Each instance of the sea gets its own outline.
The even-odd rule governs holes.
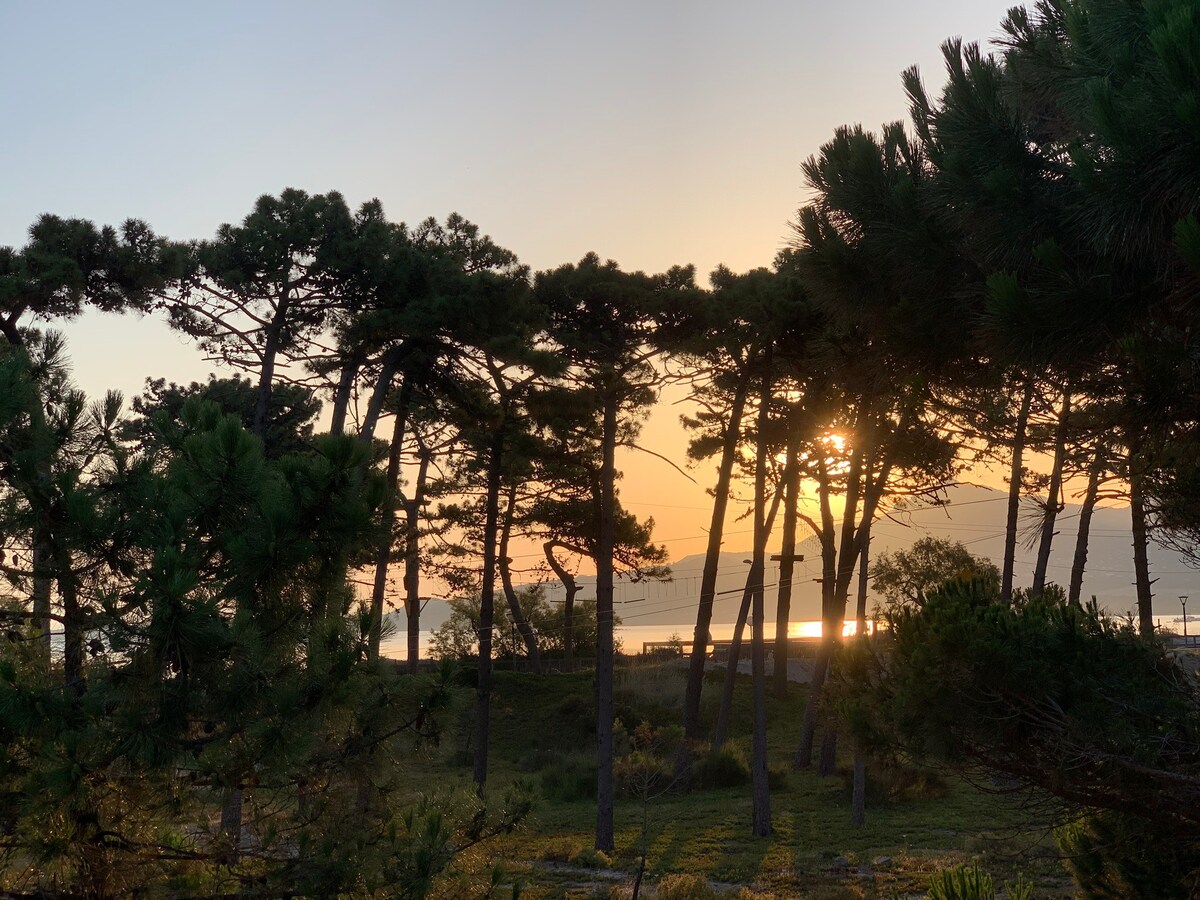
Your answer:
[[[615,630],[615,639],[620,642],[622,652],[629,654],[641,653],[650,644],[678,639],[689,643],[693,636],[695,625],[690,624],[619,625]],[[381,654],[390,658],[404,659],[407,654],[407,636],[402,629],[392,634],[381,643]],[[788,629],[790,637],[820,637],[823,623],[816,621],[791,622]],[[709,629],[713,641],[728,640],[733,638],[734,623],[713,623]],[[421,630],[420,635],[420,647],[422,659],[428,656],[431,631]],[[764,627],[767,640],[773,642],[775,635],[774,622]],[[844,626],[844,634],[848,636],[855,634],[855,622],[849,619]],[[748,640],[750,636],[748,627],[743,639]],[[580,648],[579,655],[586,655],[586,650]]]

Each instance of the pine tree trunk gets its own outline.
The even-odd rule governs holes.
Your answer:
[[[551,569],[563,584],[565,595],[563,613],[563,631],[564,671],[571,671],[573,667],[574,635],[573,608],[574,601],[580,589],[573,575],[560,564],[554,555],[554,549],[558,547],[583,554],[581,548],[575,548],[560,541],[550,540],[543,543],[543,552]]]
[[[594,848],[607,853],[614,849],[614,831],[613,720],[614,708],[613,685],[614,670],[613,619],[613,558],[615,543],[615,447],[617,439],[617,399],[614,385],[610,385],[604,400],[602,432],[602,457],[596,563],[597,573],[596,603],[597,631],[596,681],[597,687],[597,812]]]
[[[33,587],[31,600],[34,623],[40,631],[38,638],[47,660],[50,659],[52,635],[52,598],[53,580],[48,573],[50,553],[48,528],[36,523],[32,535],[33,548],[32,557]]]
[[[521,636],[533,671],[537,674],[541,673],[540,655],[537,640],[532,628],[522,609],[512,581],[508,550],[515,511],[516,495],[516,483],[508,489],[506,507],[500,540],[498,563],[502,586],[514,624]]]
[[[752,568],[748,573],[731,642],[729,648],[723,682],[722,696],[713,735],[712,747],[717,750],[727,742],[740,655],[745,625],[748,619],[752,603],[753,595],[754,574]]]
[[[843,551],[836,566],[835,590],[828,598],[822,624],[822,640],[809,690],[800,743],[793,760],[798,769],[810,766],[816,729],[820,716],[824,687],[844,626],[850,584],[858,556],[866,552],[872,523],[889,481],[895,458],[890,451],[884,452],[877,477],[871,478],[878,443],[877,426],[873,426],[860,457],[862,461],[861,476],[863,480],[861,521],[849,542],[845,541],[847,516],[852,522],[858,510],[850,505],[850,491],[848,487],[846,506],[843,512],[843,548],[848,546],[849,552]],[[822,515],[827,545],[832,543],[832,517],[828,510],[828,489],[826,485],[822,499]],[[915,407],[911,406],[904,411],[892,437],[904,434],[915,413]],[[823,562],[826,582],[833,569],[831,549],[823,553]],[[823,742],[822,769],[828,763],[826,742]],[[828,740],[837,740],[835,732]]]
[[[273,388],[273,374],[281,340],[281,335],[290,306],[288,287],[285,280],[280,300],[267,330],[266,339],[263,346],[262,361],[253,422],[253,431],[265,444],[269,424],[270,406]]]
[[[1009,493],[1006,520],[1005,543],[1001,587],[1001,599],[1008,602],[1012,596],[1020,501],[1022,485],[1022,474],[1023,456],[1029,417],[1034,391],[1034,379],[1031,374],[1026,380],[1021,402],[1015,424],[1009,480]]]
[[[350,355],[344,360],[332,404],[331,414],[330,433],[339,435],[344,434],[350,401],[352,396],[354,383],[362,366],[362,353],[357,351]]]
[[[867,523],[868,530],[865,547],[860,557],[856,615],[855,640],[859,642],[868,642],[866,609],[867,601],[869,569],[870,527],[871,523]],[[851,824],[855,826],[865,825],[865,797],[866,781],[865,756],[856,742],[854,754],[854,764],[852,784],[852,809]]]
[[[1080,602],[1083,581],[1088,554],[1090,526],[1098,495],[1099,485],[1105,462],[1103,450],[1097,445],[1089,470],[1088,484],[1081,508],[1068,594],[1069,601],[1075,603]]]
[[[387,466],[384,501],[381,513],[381,533],[376,552],[376,561],[371,600],[368,639],[368,659],[375,660],[379,659],[384,604],[387,584],[387,577],[393,546],[398,488],[404,437],[406,433],[407,419],[412,393],[411,381],[406,378],[402,386],[396,410]]]
[[[71,569],[70,555],[60,548],[56,554],[57,580],[63,608],[64,670],[64,681],[68,688],[78,697],[84,690],[83,668],[84,662],[84,626],[75,577]]]
[[[769,535],[766,522],[766,473],[769,445],[770,412],[773,382],[769,368],[763,375],[759,404],[758,432],[754,489],[754,546],[751,564],[753,596],[752,657],[753,726],[751,764],[752,786],[752,834],[764,838],[772,832],[767,751],[766,712],[765,633],[764,628],[765,610],[764,593],[766,543]]]
[[[723,535],[733,468],[741,435],[741,422],[749,386],[749,374],[743,374],[738,383],[732,402],[723,440],[721,460],[719,465],[704,565],[701,578],[699,602],[686,686],[683,723],[685,735],[691,739],[700,736],[699,712]]]
[[[838,734],[838,723],[835,717],[828,715],[824,724],[818,770],[818,774],[823,777],[829,777],[836,774],[836,761]]]
[[[773,684],[775,697],[786,700],[788,693],[788,668],[790,607],[796,558],[798,507],[800,487],[800,469],[796,458],[799,451],[798,429],[794,428],[789,438],[784,476],[784,513],[779,576],[773,668]]]
[[[824,637],[834,604],[834,593],[836,585],[836,566],[835,529],[830,502],[830,489],[829,476],[822,459],[818,465],[818,496],[821,514],[822,579],[822,640],[819,645],[810,682],[800,741],[793,758],[793,765],[797,768],[807,768],[811,765],[820,697],[830,661],[831,647]]]
[[[1048,566],[1055,533],[1054,529],[1058,512],[1063,508],[1061,500],[1063,473],[1065,462],[1066,443],[1072,398],[1069,384],[1064,390],[1061,409],[1056,429],[1054,458],[1050,481],[1048,486],[1045,510],[1032,586],[1033,596],[1040,596],[1044,591]]]
[[[756,583],[750,572],[747,577],[731,642],[723,682],[722,696],[714,730],[713,747],[723,746],[728,738],[736,680],[745,630],[753,602],[753,588]],[[781,493],[776,491],[767,519],[766,530],[769,537],[778,510]]]
[[[407,352],[407,348],[404,344],[390,347],[384,354],[380,362],[380,369],[375,382],[359,432],[359,439],[369,443],[373,440],[375,429],[383,411],[386,400],[392,389],[392,383]]]
[[[1138,608],[1139,630],[1143,635],[1150,636],[1155,632],[1152,613],[1152,581],[1150,577],[1148,557],[1148,529],[1141,475],[1137,468],[1137,463],[1131,450],[1129,465],[1131,512],[1136,593]]]
[[[412,500],[406,506],[405,565],[404,580],[405,596],[407,652],[407,667],[410,673],[417,673],[420,654],[420,618],[421,612],[420,589],[420,515],[424,505],[430,459],[429,453],[421,444],[419,462]]]
[[[488,461],[485,518],[483,540],[483,567],[481,591],[476,721],[476,737],[473,776],[477,791],[482,796],[487,777],[490,734],[490,697],[492,666],[492,644],[494,620],[494,604],[501,481],[503,469],[504,433],[502,425],[494,433]]]
[[[851,825],[861,828],[865,823],[865,806],[866,774],[865,757],[860,748],[856,747],[854,757],[854,766],[852,784],[852,806]]]
[[[242,823],[243,801],[243,791],[240,786],[232,786],[223,791],[219,833],[226,846],[226,858],[231,864],[237,862],[240,854],[240,844]]]

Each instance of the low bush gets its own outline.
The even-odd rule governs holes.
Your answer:
[[[530,773],[539,772],[563,760],[563,755],[558,751],[542,748],[534,748],[521,756],[517,761],[517,767],[520,771]]]
[[[1200,843],[1192,832],[1190,843],[1185,830],[1165,835],[1152,824],[1138,818],[1109,811],[1091,813],[1056,831],[1055,838],[1065,866],[1082,895],[1092,897],[1153,897],[1168,900],[1193,896],[1196,874],[1200,869]]]
[[[602,851],[590,848],[585,848],[571,857],[570,864],[579,868],[599,869],[612,867],[612,859]]]
[[[928,769],[910,765],[896,760],[884,760],[870,759],[866,766],[866,801],[871,805],[898,803],[944,797],[948,790],[948,784],[940,774]],[[849,767],[838,770],[848,793],[852,788],[853,770]]]
[[[565,836],[547,839],[538,852],[538,859],[545,861],[567,864],[585,849],[585,843],[580,839]]]
[[[931,877],[928,896],[929,900],[995,900],[997,895],[993,877],[975,865],[970,867],[964,866],[957,866],[939,871]],[[1004,895],[1011,900],[1032,900],[1032,885],[1019,876],[1015,883],[1004,882]]]
[[[665,876],[659,881],[655,895],[658,900],[716,900],[718,894],[704,877],[691,873],[677,873]]]
[[[566,803],[594,799],[596,790],[597,766],[593,759],[582,755],[564,756],[541,772],[541,789],[543,797],[551,802]]]
[[[712,750],[695,763],[692,774],[694,786],[702,789],[725,788],[746,785],[750,779],[750,769],[743,750],[737,745],[728,743],[718,749]]]
[[[666,760],[644,751],[636,750],[614,761],[614,779],[618,790],[623,796],[639,798],[652,798],[670,789],[674,775],[672,767]]]

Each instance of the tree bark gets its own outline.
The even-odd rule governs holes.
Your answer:
[[[48,528],[35,522],[32,534],[33,545],[32,552],[32,604],[33,620],[39,631],[38,639],[47,660],[50,658],[52,635],[52,599],[53,579],[48,573],[50,553]]]
[[[236,863],[240,854],[240,841],[242,821],[243,801],[243,792],[240,786],[233,786],[225,789],[222,796],[222,806],[219,829],[220,836],[226,844],[226,857],[230,863]]]
[[[1148,557],[1148,528],[1141,474],[1138,470],[1134,453],[1131,450],[1129,462],[1131,517],[1136,592],[1138,609],[1139,629],[1142,635],[1151,636],[1155,632],[1152,613],[1152,581],[1150,577]]]
[[[774,648],[773,677],[774,694],[779,699],[786,699],[788,692],[788,666],[790,607],[796,558],[798,507],[800,487],[800,470],[797,457],[799,451],[798,430],[794,426],[787,445],[787,459],[784,472],[784,513],[780,563]]]
[[[830,644],[824,638],[834,605],[834,595],[836,584],[836,548],[834,542],[835,527],[830,501],[830,479],[824,459],[818,461],[818,497],[821,516],[821,530],[819,535],[822,549],[822,640],[819,646],[809,687],[809,696],[806,702],[801,738],[793,759],[793,765],[797,768],[808,768],[811,764],[816,728],[820,693],[826,676],[831,654]]]
[[[823,777],[829,777],[836,774],[836,760],[838,736],[838,723],[835,717],[827,714],[824,723],[818,769],[818,774]]]
[[[712,744],[715,748],[722,746],[728,738],[736,679],[746,623],[751,610],[755,581],[748,573],[730,646],[723,682],[722,696],[715,727]],[[777,512],[781,494],[776,492],[767,518],[766,533],[770,535]],[[763,581],[761,576],[757,582]]]
[[[765,635],[764,631],[765,605],[764,601],[765,551],[768,534],[766,520],[766,472],[769,449],[768,439],[773,379],[769,368],[763,373],[759,404],[758,428],[754,490],[754,546],[751,566],[753,595],[752,664],[753,724],[751,764],[752,788],[752,835],[759,837],[768,836],[772,832],[767,753],[766,712]]]
[[[420,617],[421,611],[420,588],[420,515],[424,504],[430,456],[424,446],[420,444],[418,469],[412,499],[406,503],[405,566],[404,576],[407,648],[407,667],[410,673],[417,673],[420,653]]]
[[[717,579],[732,472],[741,435],[741,422],[749,386],[749,377],[744,373],[737,385],[732,401],[723,439],[721,460],[719,465],[704,565],[701,578],[699,601],[685,694],[683,731],[687,737],[697,738],[700,730],[699,712]]]
[[[362,353],[356,350],[345,359],[339,376],[339,380],[334,394],[331,412],[330,434],[344,435],[348,411],[355,381],[362,366]]]
[[[856,743],[854,751],[854,765],[852,783],[852,806],[851,825],[856,826],[865,825],[865,800],[866,778],[865,757],[860,746]],[[869,568],[870,535],[868,530],[866,545],[860,559],[856,615],[855,640],[861,643],[870,639],[867,633],[866,611]]]
[[[563,626],[564,668],[568,671],[572,670],[574,642],[573,603],[580,588],[573,575],[560,564],[554,555],[554,548],[558,547],[585,555],[582,551],[560,541],[551,540],[543,543],[543,551],[550,567],[563,584],[565,592]]]
[[[412,393],[411,381],[406,378],[402,385],[394,419],[393,432],[390,444],[383,507],[381,513],[381,534],[376,553],[376,561],[371,600],[368,639],[368,658],[375,661],[379,658],[384,604],[387,582],[387,577],[393,546],[397,499],[403,445]]]
[[[499,499],[503,469],[504,435],[503,426],[499,426],[494,433],[488,461],[485,518],[483,540],[483,573],[481,590],[475,750],[473,776],[478,794],[482,796],[487,777],[490,730],[490,697],[492,666],[492,644],[494,617],[495,574],[497,555],[497,538],[499,527]]]
[[[1005,543],[1001,587],[1001,599],[1008,602],[1012,596],[1016,546],[1018,534],[1018,522],[1022,482],[1022,466],[1028,421],[1034,393],[1034,377],[1027,376],[1015,425],[1009,479],[1009,493],[1006,520]]]
[[[268,329],[263,349],[262,363],[256,400],[253,424],[253,432],[265,442],[269,423],[270,405],[273,387],[273,375],[282,331],[290,305],[289,298],[289,288],[285,278],[281,297]]]
[[[377,376],[359,432],[359,439],[369,443],[373,440],[375,428],[382,413],[385,401],[391,391],[392,383],[410,349],[406,343],[389,348],[384,354],[380,363],[380,371]]]
[[[595,849],[608,853],[614,849],[613,714],[614,708],[613,685],[614,663],[613,632],[613,558],[615,542],[615,448],[617,440],[617,406],[616,385],[609,384],[604,398],[601,448],[602,452],[596,562],[597,576],[596,600],[597,632],[596,680],[597,686],[597,807]]]
[[[1089,470],[1088,484],[1081,508],[1073,562],[1068,593],[1069,602],[1080,603],[1082,586],[1088,554],[1090,526],[1098,495],[1099,486],[1105,463],[1104,452],[1099,444],[1094,453]]]
[[[717,750],[727,742],[739,661],[745,625],[749,615],[752,603],[754,582],[754,574],[752,568],[747,575],[737,618],[728,653],[723,682],[722,697],[713,734],[712,747]]]
[[[498,565],[502,586],[514,624],[520,634],[525,645],[527,655],[534,672],[540,675],[541,667],[537,638],[520,605],[519,599],[512,582],[508,549],[515,512],[516,496],[517,487],[515,483],[509,487],[503,525],[501,531]]]
[[[1070,384],[1064,388],[1061,409],[1056,427],[1054,459],[1048,488],[1044,515],[1032,586],[1032,594],[1039,597],[1044,591],[1051,550],[1055,533],[1054,529],[1057,515],[1063,508],[1061,500],[1063,473],[1072,397]]]

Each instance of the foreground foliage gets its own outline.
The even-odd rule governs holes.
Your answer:
[[[1142,896],[1187,896],[1200,869],[1200,685],[1157,639],[1140,635],[1129,622],[1113,620],[1054,593],[1014,603],[1000,602],[993,582],[954,579],[924,597],[920,606],[898,610],[889,617],[891,632],[855,645],[846,655],[841,695],[846,714],[858,738],[874,750],[924,760],[1013,789],[1032,788],[1066,802],[1069,817],[1077,820],[1062,836],[1063,847],[1075,849],[1081,885],[1104,882],[1115,894],[1130,890]]]

